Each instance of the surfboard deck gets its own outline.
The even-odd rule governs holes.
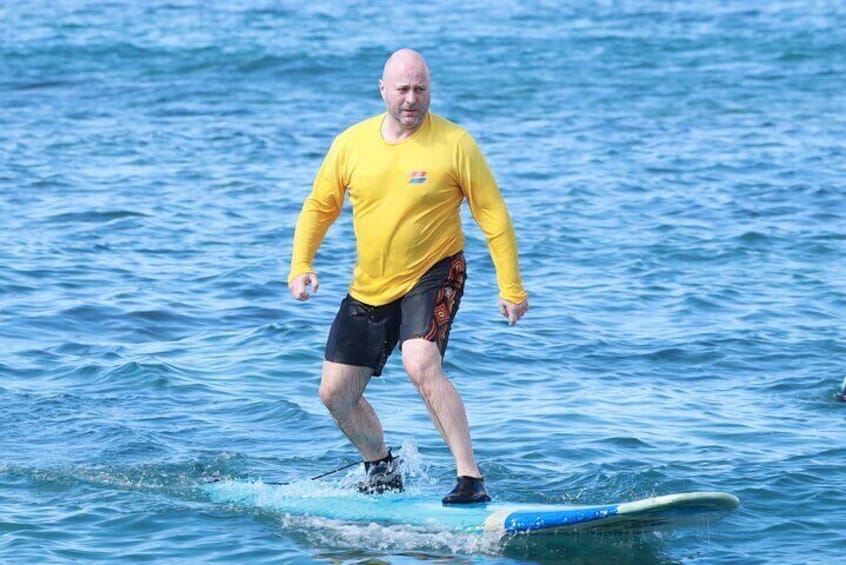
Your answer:
[[[502,536],[516,534],[562,534],[580,532],[625,532],[668,529],[716,521],[739,507],[739,498],[724,492],[691,492],[670,494],[625,502],[591,505],[513,504],[503,502],[467,505],[442,505],[438,498],[419,493],[391,493],[375,496],[364,495],[347,489],[300,484],[284,485],[269,485],[259,482],[227,480],[203,486],[213,502],[254,507],[292,515],[311,516],[351,522],[368,522],[442,528],[454,531],[475,532]]]

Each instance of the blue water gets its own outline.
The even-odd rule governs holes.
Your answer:
[[[841,560],[846,536],[846,404],[835,398],[846,371],[846,5],[838,0],[758,2],[725,1],[450,2],[160,2],[42,1],[0,3],[0,562],[418,563],[829,563]],[[294,303],[285,286],[293,225],[321,158],[339,130],[382,109],[376,84],[387,53],[405,45],[422,50],[433,72],[433,110],[467,127],[477,138],[500,182],[514,219],[532,311],[513,329],[498,316],[493,272],[481,232],[465,213],[470,278],[447,356],[447,369],[467,404],[478,457],[496,499],[528,502],[595,503],[689,490],[724,490],[740,496],[742,509],[719,523],[646,538],[484,544],[471,536],[292,517],[269,508],[215,504],[195,486],[206,477],[295,482],[356,459],[316,396],[325,333],[349,281],[353,262],[349,212],[331,230],[317,260],[322,286],[312,302]],[[412,464],[409,484],[438,496],[452,485],[452,460],[395,357],[369,391],[393,445],[402,446]],[[323,479],[333,488],[361,472],[350,470]]]

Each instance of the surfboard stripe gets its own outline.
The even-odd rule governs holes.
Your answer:
[[[609,505],[605,506],[593,507],[583,509],[575,508],[557,511],[520,511],[509,514],[504,521],[504,528],[507,533],[521,533],[568,526],[574,524],[609,518],[618,514],[618,505]]]

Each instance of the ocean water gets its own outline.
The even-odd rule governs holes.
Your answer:
[[[724,1],[462,2],[158,2],[38,0],[0,5],[0,563],[745,563],[830,563],[842,560],[846,531],[846,404],[836,397],[846,371],[846,4],[835,0],[754,2]],[[628,539],[579,537],[557,544],[521,539],[486,545],[475,536],[287,516],[269,507],[217,504],[197,486],[209,476],[254,481],[302,481],[357,458],[316,397],[323,342],[354,265],[349,211],[331,229],[316,261],[323,285],[309,303],[293,302],[285,285],[293,228],[302,201],[333,135],[382,110],[376,84],[387,54],[404,45],[424,52],[433,73],[433,110],[470,129],[488,157],[513,215],[532,310],[516,327],[509,327],[497,313],[494,275],[482,234],[465,212],[470,279],[446,357],[446,369],[466,401],[478,458],[497,500],[578,503],[606,502],[686,490],[724,490],[741,497],[741,509],[718,524]],[[367,394],[382,418],[389,442],[407,455],[410,484],[440,497],[453,484],[453,462],[395,356]],[[328,489],[356,478],[356,468],[321,479]]]

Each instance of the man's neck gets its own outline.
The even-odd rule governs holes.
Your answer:
[[[409,129],[405,128],[394,120],[390,114],[386,114],[381,126],[381,136],[386,142],[392,144],[399,143],[409,138],[421,128],[425,122],[425,119],[413,129]]]

